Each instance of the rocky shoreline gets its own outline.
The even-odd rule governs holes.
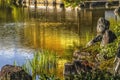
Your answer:
[[[0,80],[32,80],[32,76],[25,72],[22,68],[23,67],[11,65],[6,65],[2,67],[0,73]]]

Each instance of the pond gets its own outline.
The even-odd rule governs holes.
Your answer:
[[[33,8],[34,7],[28,8],[10,7],[6,7],[2,8],[1,6],[0,11],[0,58],[0,69],[3,65],[8,64],[13,64],[15,60],[19,66],[25,63],[27,59],[32,59],[33,57],[34,52],[41,49],[45,49],[54,51],[58,53],[59,56],[64,55],[63,53],[65,49],[66,49],[74,44],[81,45],[85,46],[86,43],[96,35],[96,27],[97,21],[99,17],[104,17],[109,20],[111,21],[111,26],[113,26],[117,24],[120,20],[117,16],[117,21],[112,9],[106,9],[108,10],[102,9],[98,9],[92,10],[86,9],[78,11],[78,12],[69,8],[65,9],[61,9],[49,7],[45,7]],[[59,59],[60,66],[58,66],[61,74],[63,73],[63,66],[66,61],[65,59],[61,59],[60,61]]]

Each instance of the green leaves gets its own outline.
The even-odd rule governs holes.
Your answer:
[[[74,75],[74,80],[118,80],[120,77],[120,76],[115,76],[110,73],[106,71],[95,70],[91,72],[82,72],[78,75]]]

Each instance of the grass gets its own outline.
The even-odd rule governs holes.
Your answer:
[[[120,76],[115,76],[110,73],[106,71],[96,70],[95,70],[91,72],[82,72],[78,75],[74,75],[74,79],[72,80],[119,80],[120,78]]]
[[[33,78],[33,80],[36,78],[36,75],[40,77],[38,78],[42,78],[48,76],[45,74],[54,74],[55,72],[56,67],[57,63],[56,64],[57,57],[55,52],[50,51],[46,50],[41,50],[43,51],[39,51],[35,53],[34,52],[34,56],[32,60],[28,60],[26,63],[26,64],[23,65],[23,67],[26,71],[27,72],[32,74]],[[49,77],[54,78],[54,77],[50,75]]]

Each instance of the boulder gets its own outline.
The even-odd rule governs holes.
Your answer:
[[[73,57],[78,60],[83,60],[90,57],[90,53],[86,52],[80,52],[79,50],[75,50],[73,54]]]
[[[32,80],[32,77],[27,73],[19,66],[7,65],[6,65],[2,67],[0,74],[0,80]]]
[[[92,69],[92,65],[90,65],[90,63],[86,60],[74,60],[73,63],[78,74],[82,71],[85,72],[91,71]]]
[[[66,63],[64,66],[64,71],[63,71],[65,76],[71,75],[80,74],[82,72],[87,72],[92,71],[92,70],[94,66],[94,64],[90,63],[86,60],[75,60],[71,63]]]
[[[64,65],[64,69],[63,73],[66,77],[67,76],[71,75],[74,74],[72,75],[77,74],[77,72],[73,63],[65,63]]]

